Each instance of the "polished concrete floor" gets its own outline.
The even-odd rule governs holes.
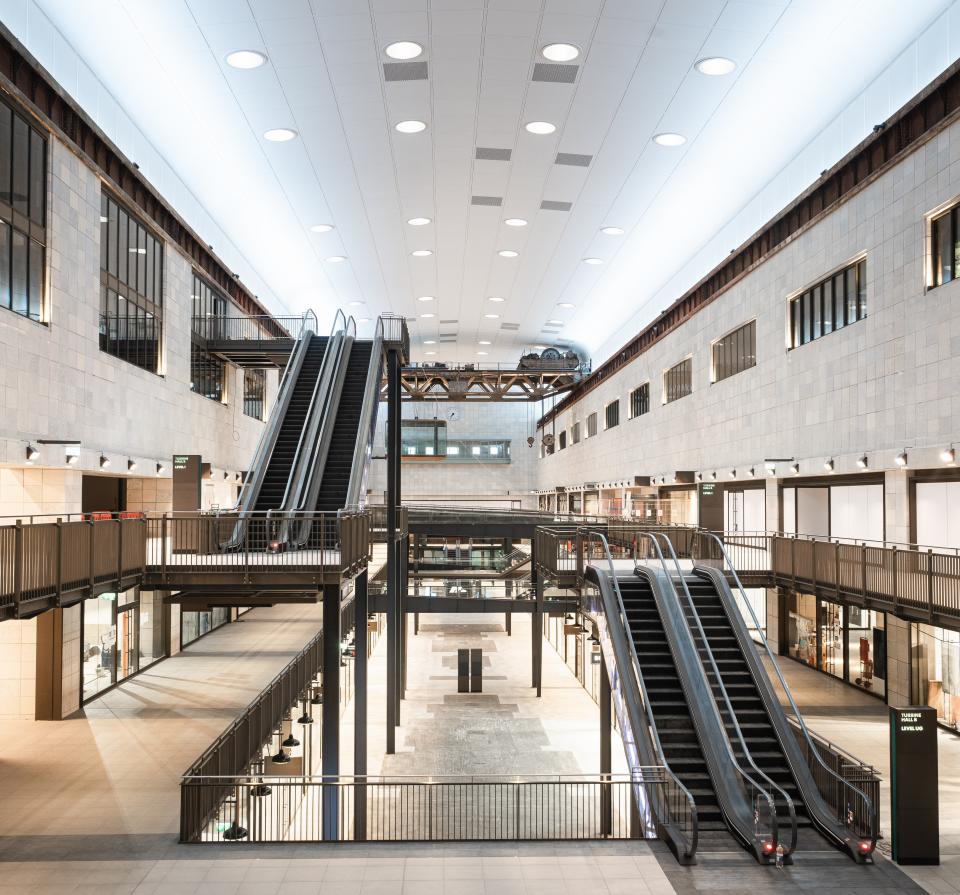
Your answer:
[[[239,895],[376,893],[464,895],[468,893],[662,893],[869,892],[873,895],[919,890],[889,862],[862,869],[829,851],[784,870],[758,867],[738,851],[706,856],[696,868],[679,868],[660,842],[513,843],[393,845],[181,846],[176,843],[177,779],[190,762],[318,628],[319,607],[257,609],[242,623],[210,634],[184,652],[114,690],[73,722],[0,724],[0,893],[95,893],[103,895],[203,893]],[[592,773],[598,769],[597,708],[548,643],[544,645],[544,696],[538,700],[530,687],[530,620],[517,615],[512,638],[502,630],[502,616],[422,617],[421,634],[410,638],[408,689],[395,756],[384,756],[385,641],[380,642],[370,662],[370,771],[392,773]],[[882,703],[785,662],[792,687],[815,729],[883,769]],[[481,646],[485,655],[484,699],[456,694],[455,652],[458,645]],[[958,774],[953,740],[941,746],[946,834],[951,837]],[[949,865],[922,876],[927,892],[952,892]],[[342,754],[351,756],[352,706],[345,707]],[[615,770],[622,768],[622,753],[615,747]]]

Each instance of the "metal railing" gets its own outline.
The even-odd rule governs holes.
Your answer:
[[[198,822],[181,828],[181,841],[210,843],[251,842],[386,841],[520,841],[585,840],[640,838],[641,833],[632,796],[635,781],[626,775],[407,777],[307,777],[213,776],[193,773],[193,767],[181,781],[181,812]],[[660,768],[642,768],[643,785],[655,790],[667,784]]]
[[[7,614],[19,615],[55,605],[93,595],[96,590],[119,589],[122,581],[129,587],[139,582],[145,567],[146,522],[142,516],[125,517],[121,515],[108,519],[23,523],[0,526],[0,609]]]
[[[682,862],[693,862],[698,847],[699,829],[696,803],[692,795],[671,769],[664,752],[641,668],[608,542],[602,533],[594,531],[579,532],[578,538],[588,544],[595,542],[606,566],[605,571],[616,603],[608,608],[602,595],[591,608],[597,620],[599,637],[610,677],[611,692],[628,762],[639,787],[643,780],[643,773],[637,768],[642,756],[648,754],[656,762],[658,787],[635,795],[639,806],[641,802],[648,808],[659,834],[667,840]]]
[[[339,572],[344,574],[370,559],[370,517],[366,512],[336,512],[296,514],[293,520],[302,523],[308,534],[304,544],[289,550],[281,535],[287,516],[269,512],[166,514],[148,517],[146,524],[146,564],[152,573],[160,575],[161,583],[167,583],[172,576],[186,572],[218,573],[247,579],[250,574],[267,571],[288,572]]]
[[[192,318],[192,331],[202,339],[209,341],[227,341],[258,342],[289,339],[296,340],[306,331],[317,331],[317,316],[311,309],[299,316],[287,316],[257,315],[232,317],[215,315]]]
[[[873,853],[879,833],[878,803],[856,785],[855,778],[865,776],[866,766],[848,756],[834,753],[824,741],[817,742],[807,728],[777,659],[769,644],[751,603],[746,594],[736,569],[720,538],[712,532],[699,531],[694,541],[691,557],[695,562],[714,564],[732,583],[732,592],[741,617],[752,621],[754,642],[759,642],[789,707],[801,752],[822,798],[834,815],[835,820],[859,838],[858,854],[864,857]],[[824,754],[835,756],[829,765]],[[850,776],[844,773],[849,768],[855,773]],[[878,791],[879,781],[870,786]]]
[[[409,330],[406,320],[402,315],[382,314],[380,317],[384,348],[397,348],[400,354],[401,362],[405,363],[410,357],[410,341]]]
[[[380,385],[384,363],[384,318],[380,316],[376,325],[368,368],[362,408],[359,422],[346,498],[348,506],[363,506],[366,499],[366,485],[370,468],[376,431],[377,412],[380,401]]]

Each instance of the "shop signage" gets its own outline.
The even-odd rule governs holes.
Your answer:
[[[177,511],[196,511],[200,509],[201,503],[201,479],[202,467],[200,455],[174,455],[172,459],[172,510]]]
[[[891,813],[892,856],[899,864],[939,864],[937,725],[936,709],[926,706],[910,706],[901,708],[890,707]]]

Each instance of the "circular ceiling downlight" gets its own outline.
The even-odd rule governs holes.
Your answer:
[[[527,220],[520,218],[508,218],[503,222],[507,225],[513,227],[520,227],[527,226],[528,222]]]
[[[260,67],[267,62],[267,55],[261,52],[252,50],[237,50],[229,53],[225,56],[227,64],[234,68],[242,70],[248,70]]]
[[[575,59],[579,56],[580,52],[579,48],[574,45],[566,43],[553,43],[543,47],[541,51],[543,57],[553,62],[569,62]]]
[[[682,145],[686,142],[686,138],[681,134],[670,132],[657,133],[652,140],[659,145],[667,147],[676,147]]]
[[[601,228],[601,232],[605,235],[612,236],[619,236],[624,234],[624,229],[614,226],[610,226]]]
[[[292,140],[297,137],[297,132],[289,128],[275,128],[265,131],[263,135],[266,140],[273,142],[286,142]]]
[[[346,261],[346,256],[330,256],[325,259],[328,263],[340,263]]]
[[[495,313],[488,313],[483,316],[487,319],[499,319],[500,315]]]
[[[427,225],[431,223],[431,219],[427,217],[413,217],[415,218],[408,219],[407,223],[412,226],[422,226]]]
[[[504,297],[496,296],[490,296],[488,299],[489,301],[497,303],[501,303],[505,301]]]
[[[568,302],[562,302],[558,303],[558,307],[565,309],[575,309],[575,304]]]
[[[548,135],[554,133],[556,130],[556,126],[552,123],[544,121],[533,121],[525,123],[525,128],[529,133],[537,135]]]
[[[421,296],[416,299],[420,302],[431,302],[435,300],[435,296]]]
[[[418,120],[404,120],[395,124],[395,129],[399,132],[405,134],[412,134],[419,133],[425,130],[427,126],[425,122]]]
[[[583,263],[591,265],[599,265],[603,263],[602,259],[594,257],[588,257],[583,259]]]
[[[411,252],[411,255],[415,257],[425,257],[430,256],[434,253],[430,250],[426,249],[419,249]]]
[[[430,319],[435,317],[435,314],[431,312],[424,312],[426,313],[421,313],[419,316],[424,319]]]
[[[703,74],[713,76],[721,76],[731,73],[736,67],[736,63],[729,58],[717,56],[719,57],[708,57],[698,60],[695,64],[695,68]]]
[[[411,41],[397,41],[386,46],[385,52],[388,57],[399,60],[408,60],[416,58],[422,54],[423,48],[421,44]]]
[[[500,250],[498,253],[499,256],[506,258],[513,258],[518,257],[519,253],[513,250]]]
[[[330,224],[316,224],[310,227],[310,231],[317,233],[326,233],[332,231],[334,228],[334,226]]]

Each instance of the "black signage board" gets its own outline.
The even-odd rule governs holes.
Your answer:
[[[469,683],[470,673],[470,650],[466,648],[458,648],[458,693],[467,693],[470,689]]]
[[[177,511],[198,511],[201,506],[201,480],[202,464],[200,455],[173,455],[172,462],[172,510]]]
[[[939,864],[938,774],[936,709],[926,706],[912,706],[900,708],[890,707],[891,813],[892,856],[897,863],[905,865]]]

